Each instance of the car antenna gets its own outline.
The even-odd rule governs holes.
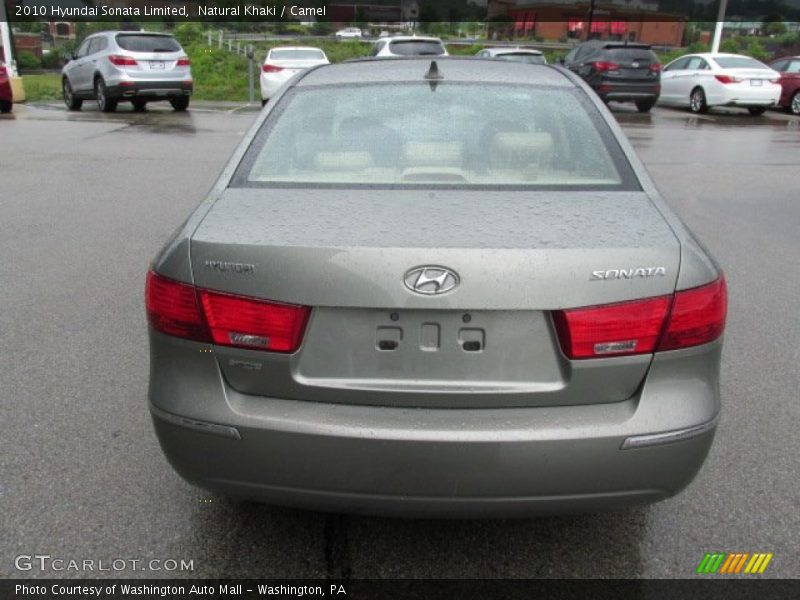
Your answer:
[[[439,81],[445,78],[444,77],[439,70],[438,66],[436,61],[431,61],[430,66],[424,77],[424,79],[428,80],[432,91],[435,91]]]

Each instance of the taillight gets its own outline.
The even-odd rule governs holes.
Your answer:
[[[281,67],[269,64],[264,64],[262,67],[263,72],[268,73],[273,73],[282,71],[284,69]]]
[[[199,290],[199,296],[214,344],[289,353],[296,351],[300,344],[310,312],[310,307],[277,303],[220,293],[207,290]]]
[[[146,307],[149,324],[156,330],[169,335],[213,344],[276,352],[293,353],[299,348],[310,313],[310,307],[272,302],[199,288],[167,278],[150,271],[147,276],[146,289]]]
[[[116,66],[135,66],[138,64],[136,60],[130,57],[121,55],[111,55],[107,57],[109,61]]]
[[[654,63],[650,64],[649,69],[651,72],[658,73],[661,71],[661,67],[662,67],[660,63]]]
[[[614,62],[606,61],[597,61],[592,63],[592,65],[596,71],[604,72],[609,71],[615,71],[619,69],[619,64]]]
[[[726,288],[724,278],[720,278],[712,283],[698,288],[677,292],[672,296],[663,296],[627,302],[557,311],[552,314],[563,353],[570,359],[582,359],[643,354],[689,347],[712,342],[721,336],[724,329],[726,316]]]
[[[196,297],[195,290],[193,286],[168,279],[150,271],[147,275],[145,297],[146,310],[149,323],[156,330],[166,334],[198,341],[211,342]]]
[[[663,336],[658,346],[657,351],[671,350],[708,343],[720,337],[724,330],[727,311],[727,294],[725,279],[721,278],[707,285],[675,293],[669,320]]]
[[[176,63],[176,66],[190,66],[191,63],[189,58],[185,56],[179,58]]]
[[[560,311],[554,313],[554,319],[563,352],[569,359],[579,359],[649,353],[656,347],[671,301],[670,295],[642,300]]]
[[[734,76],[724,75],[715,75],[715,77],[720,83],[727,84],[739,83],[742,82],[742,78]]]

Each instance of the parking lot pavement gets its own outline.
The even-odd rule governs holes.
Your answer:
[[[176,573],[126,570],[95,575],[237,577],[691,577],[705,551],[774,552],[767,575],[787,577],[800,575],[800,490],[798,486],[800,325],[798,321],[800,224],[797,178],[800,171],[800,121],[774,111],[758,119],[743,113],[696,116],[660,107],[647,116],[622,108],[615,113],[669,202],[725,267],[731,304],[723,363],[724,414],[711,455],[694,483],[679,496],[656,505],[627,512],[515,521],[411,521],[328,515],[233,502],[198,491],[178,478],[161,455],[146,409],[147,349],[142,295],[148,261],[204,194],[253,118],[255,110],[232,105],[199,105],[183,115],[158,108],[143,114],[66,113],[60,106],[18,106],[12,115],[0,117],[0,330],[5,351],[0,378],[0,576],[82,576],[74,571],[14,571],[14,556],[39,553],[67,559],[193,559],[194,572]]]

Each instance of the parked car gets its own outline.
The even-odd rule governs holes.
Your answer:
[[[130,101],[135,110],[144,110],[148,102],[168,100],[175,111],[186,111],[194,88],[189,59],[181,46],[171,34],[122,31],[110,31],[93,34],[85,39],[71,59],[62,69],[62,87],[64,102],[69,110],[80,110],[84,100],[95,99],[101,112],[115,112],[119,102]]]
[[[660,103],[688,107],[692,112],[703,113],[713,106],[723,106],[747,108],[752,115],[762,115],[767,108],[777,104],[781,95],[780,74],[759,61],[748,56],[722,53],[702,53],[683,56],[671,62],[665,67],[661,77],[662,87]]]
[[[0,113],[8,113],[12,111],[13,105],[13,94],[11,85],[9,72],[4,63],[0,60]]]
[[[475,56],[481,58],[502,60],[532,64],[547,64],[546,59],[542,52],[534,49],[518,48],[499,47],[497,48],[487,48],[478,52]]]
[[[224,494],[305,508],[418,516],[479,517],[597,509],[660,500],[678,492],[693,479],[710,448],[720,410],[719,373],[727,289],[720,269],[663,200],[609,111],[582,80],[561,69],[462,58],[408,59],[347,62],[307,70],[287,83],[258,117],[206,199],[151,263],[145,290],[150,342],[149,405],[160,444],[175,470],[192,483]]]
[[[260,77],[260,82],[262,105],[264,105],[286,81],[296,74],[308,68],[324,64],[329,64],[329,60],[323,50],[313,47],[277,47],[271,49],[267,54]]]
[[[580,44],[571,50],[563,60],[564,66],[582,77],[604,101],[633,102],[640,112],[649,112],[658,99],[660,91],[660,78],[661,64],[649,45],[639,43],[609,42],[597,40],[592,40]]]
[[[780,83],[782,90],[779,102],[780,106],[789,112],[800,116],[800,56],[780,58],[769,65],[772,69],[780,74]]]
[[[347,27],[336,32],[335,36],[337,40],[357,39],[361,39],[363,34],[361,28],[351,27]]]
[[[425,56],[447,56],[448,53],[441,39],[433,37],[411,36],[394,36],[389,38],[379,39],[374,45],[369,56],[381,58],[390,57]]]

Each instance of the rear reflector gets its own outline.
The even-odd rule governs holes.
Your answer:
[[[130,57],[121,55],[110,55],[108,58],[109,61],[116,66],[135,66],[138,64],[136,60]]]
[[[166,334],[188,339],[206,342],[210,341],[197,301],[194,286],[168,279],[151,271],[147,274],[145,297],[146,309],[149,323],[156,330]]]
[[[554,322],[563,353],[570,359],[581,359],[642,354],[690,347],[712,342],[723,334],[726,316],[726,288],[724,278],[720,278],[709,285],[678,292],[673,295],[605,305],[557,311],[553,313]]]
[[[278,303],[202,289],[166,278],[151,271],[147,275],[146,292],[146,305],[149,324],[156,330],[169,335],[220,345],[277,352],[292,353],[299,348],[310,313],[310,307]]]
[[[667,327],[657,349],[659,351],[670,350],[708,343],[720,337],[724,330],[727,312],[727,295],[725,279],[722,277],[710,284],[676,293]]]

